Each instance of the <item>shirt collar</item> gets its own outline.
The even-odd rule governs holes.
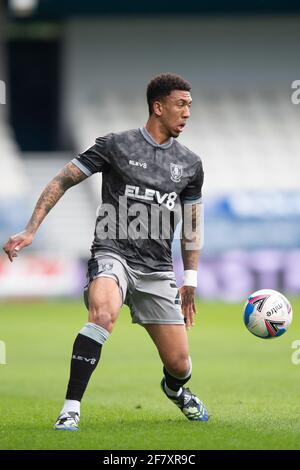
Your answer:
[[[141,127],[139,130],[146,141],[153,146],[158,148],[165,149],[169,148],[172,145],[173,141],[173,137],[169,137],[171,138],[166,142],[162,144],[158,144],[151,135],[145,127]]]

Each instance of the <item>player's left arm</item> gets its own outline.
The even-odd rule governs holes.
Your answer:
[[[195,204],[183,205],[182,227],[181,242],[181,251],[185,275],[184,284],[180,289],[182,308],[182,312],[184,316],[187,329],[194,325],[194,315],[196,314],[195,299],[197,280],[197,275],[200,252],[201,241],[200,228],[201,204]]]
[[[203,229],[201,225],[202,221],[202,189],[204,178],[204,174],[201,159],[197,157],[194,168],[193,175],[184,189],[180,194],[182,206],[182,220],[181,245],[181,250],[184,268],[184,283],[180,290],[182,303],[182,310],[185,320],[187,328],[194,326],[194,316],[196,313],[195,298],[197,283],[197,275],[201,244],[202,243],[201,236]]]

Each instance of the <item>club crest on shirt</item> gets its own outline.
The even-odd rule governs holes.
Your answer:
[[[182,176],[183,170],[183,169],[182,165],[174,164],[175,163],[170,163],[171,180],[174,182],[180,182]]]
[[[100,264],[99,269],[100,267],[101,272],[106,271],[110,271],[113,267],[113,263],[102,263],[104,264]]]

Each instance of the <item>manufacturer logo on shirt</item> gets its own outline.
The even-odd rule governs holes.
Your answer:
[[[182,165],[178,165],[173,163],[170,163],[171,180],[174,182],[180,182],[183,173],[183,169]]]
[[[140,167],[146,169],[147,169],[147,164],[146,162],[142,162],[131,160],[129,160],[129,164],[135,166]]]

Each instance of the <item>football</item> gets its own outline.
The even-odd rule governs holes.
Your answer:
[[[290,303],[286,297],[279,292],[271,289],[262,289],[251,294],[248,298],[245,305],[243,314],[244,322],[247,328],[252,334],[261,338],[272,338],[281,336],[287,331],[292,321],[292,308]]]

